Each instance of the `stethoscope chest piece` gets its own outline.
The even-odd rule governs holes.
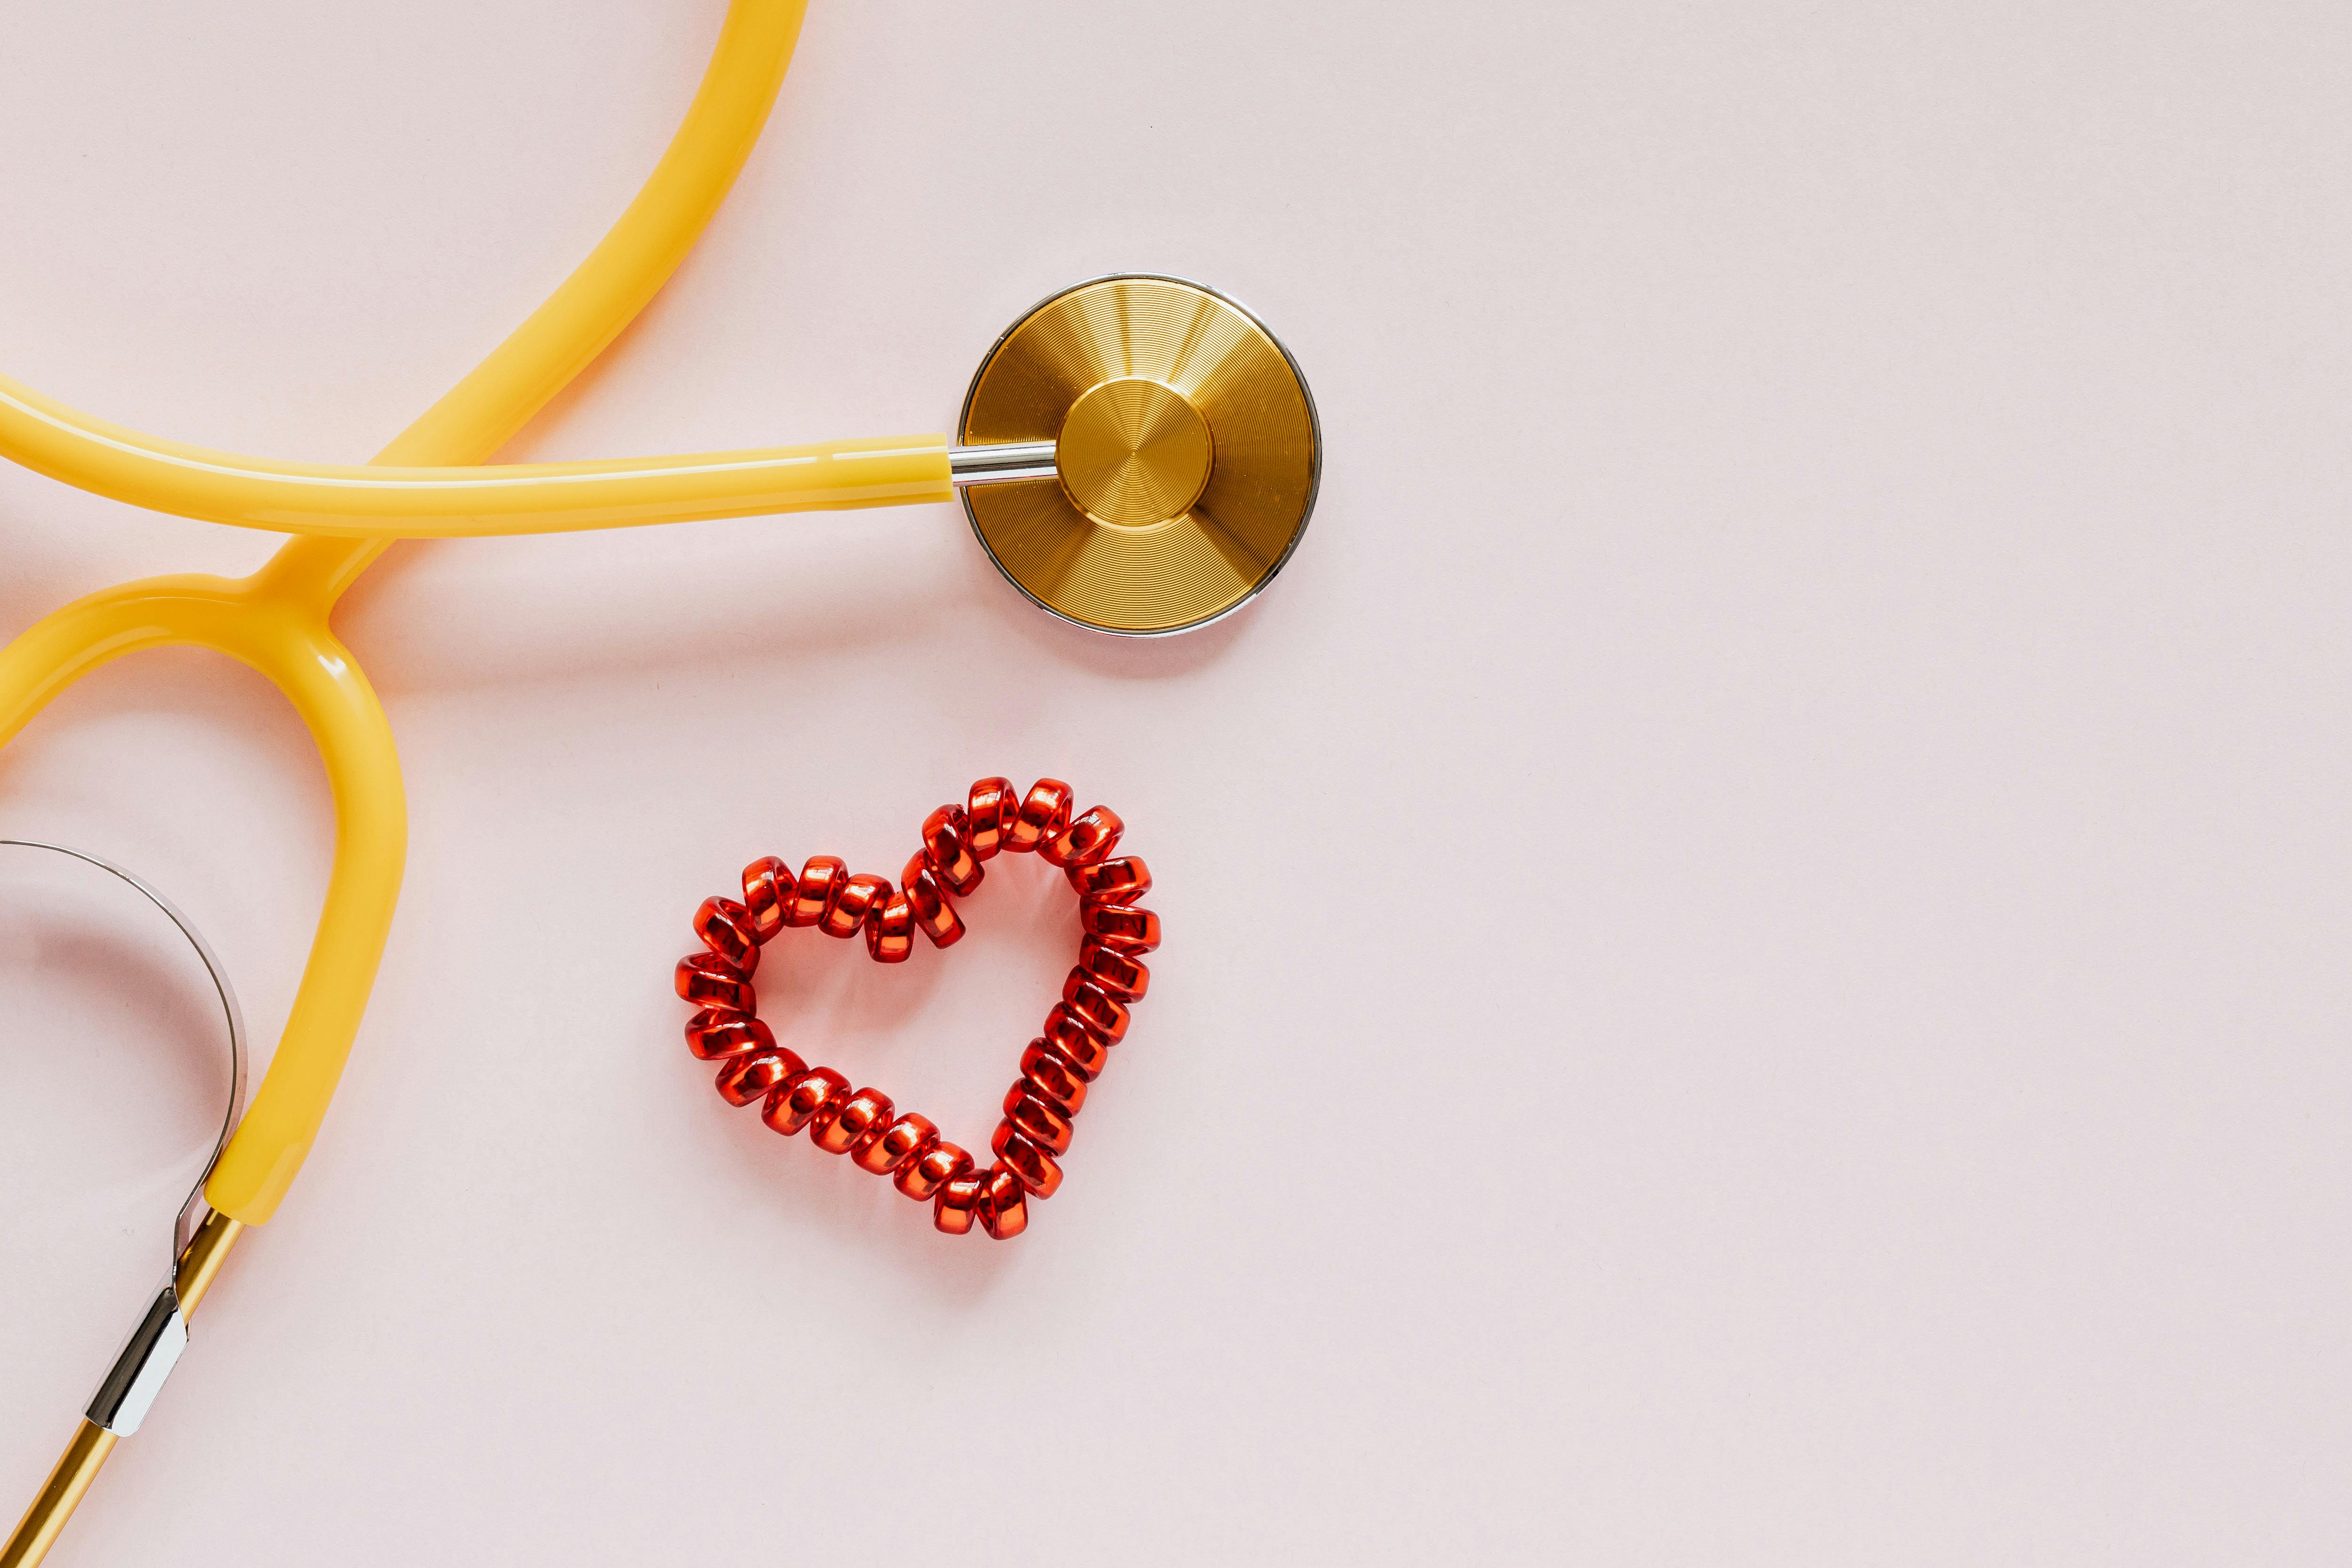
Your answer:
[[[1259,320],[1234,301],[1196,284],[1158,276],[1123,275],[1081,283],[1042,302],[1003,335],[979,369],[965,401],[957,440],[967,447],[1053,442],[1054,474],[962,489],[963,501],[977,536],[1005,576],[1043,608],[1082,626],[1121,635],[1157,635],[1195,628],[1234,610],[1266,586],[1294,551],[1313,510],[1319,472],[1319,431],[1312,399],[1294,360]]]

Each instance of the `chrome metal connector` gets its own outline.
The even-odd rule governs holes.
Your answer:
[[[90,1424],[120,1436],[136,1433],[155,1398],[186,1348],[189,1339],[174,1281],[167,1281],[92,1398],[84,1416]]]
[[[1057,474],[1055,441],[1041,441],[950,447],[951,483],[958,487],[1024,479],[1053,478]]]

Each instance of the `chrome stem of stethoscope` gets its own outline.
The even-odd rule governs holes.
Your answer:
[[[950,447],[950,482],[960,488],[997,482],[1055,477],[1057,445],[1054,440]]]

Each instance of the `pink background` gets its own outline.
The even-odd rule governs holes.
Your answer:
[[[1001,582],[949,507],[396,549],[341,616],[402,739],[414,825],[403,910],[336,1112],[292,1200],[234,1259],[153,1417],[107,1471],[55,1563],[1582,1562],[1623,1563],[2342,1563],[2352,1551],[2347,988],[2352,347],[2352,27],[2340,5],[1621,4],[1488,7],[819,4],[767,138],[703,246],[636,328],[508,455],[604,457],[944,427],[992,337],[1041,294],[1113,268],[1198,276],[1259,309],[1311,376],[1328,442],[1320,512],[1283,580],[1243,616],[1177,642],[1115,643],[1048,622]],[[0,365],[100,415],[232,449],[360,460],[531,309],[625,204],[678,118],[717,30],[717,0],[173,7],[106,1],[11,10],[0,58]],[[1133,1036],[1087,1105],[1066,1186],[1015,1245],[945,1238],[881,1184],[729,1111],[680,1047],[668,975],[695,902],[766,850],[895,870],[928,808],[988,773],[1060,775],[1128,816],[1171,932]],[[184,967],[112,906],[8,872],[0,939],[0,1509],[30,1496],[152,1281],[218,1076]],[[331,819],[304,735],[257,677],[192,652],[113,667],[29,729],[0,766],[0,826],[115,855],[177,896],[219,942],[266,1048],[282,1022],[324,881]],[[973,938],[891,972],[803,935],[762,976],[789,1037],[976,1142],[1063,965],[1072,921],[1043,871],[1014,864],[972,900]],[[0,466],[0,634],[126,576],[252,567],[271,540],[121,509]]]

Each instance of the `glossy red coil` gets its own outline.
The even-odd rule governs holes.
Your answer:
[[[1120,818],[1108,808],[1097,805],[1074,819],[1057,835],[1039,846],[1039,854],[1050,863],[1066,869],[1092,864],[1107,858],[1117,844],[1125,827]]]
[[[1086,1026],[1066,1005],[1057,1005],[1049,1014],[1043,1027],[1042,1044],[1071,1067],[1084,1079],[1090,1082],[1098,1076],[1108,1060],[1108,1043]]]
[[[1150,889],[1152,879],[1147,865],[1140,858],[1129,857],[1089,864],[1072,865],[1065,874],[1082,900],[1091,902],[1131,904]]]
[[[813,856],[796,874],[779,857],[761,857],[743,868],[741,902],[721,895],[703,900],[689,923],[703,946],[676,965],[676,990],[698,1009],[685,1026],[689,1051],[719,1065],[718,1089],[733,1105],[761,1102],[762,1121],[782,1134],[808,1131],[811,1141],[932,1206],[936,1228],[955,1235],[979,1228],[1002,1240],[1026,1229],[1029,1202],[1057,1191],[1077,1115],[1150,984],[1142,956],[1160,946],[1159,917],[1139,906],[1152,879],[1140,858],[1111,858],[1126,830],[1119,816],[1100,805],[1073,816],[1074,795],[1061,780],[1041,779],[1024,795],[1002,776],[975,781],[963,802],[932,811],[898,881],[851,872],[838,857]],[[1006,851],[1032,851],[1063,869],[1079,901],[1080,953],[1037,1037],[1025,1047],[990,1145],[996,1162],[984,1170],[923,1115],[900,1111],[880,1089],[852,1089],[848,1079],[780,1045],[758,1015],[755,976],[762,947],[787,928],[814,926],[839,939],[863,934],[872,958],[895,964],[911,956],[918,930],[937,948],[954,944],[966,927],[952,900],[978,889],[985,862]]]
[[[1097,942],[1122,952],[1141,954],[1156,950],[1161,939],[1157,913],[1125,904],[1106,904],[1087,900],[1081,904],[1080,920],[1082,930]]]
[[[873,874],[862,873],[847,877],[834,900],[819,922],[819,929],[830,936],[845,939],[857,935],[864,928],[868,915],[879,912],[893,890],[889,881]]]
[[[794,894],[796,881],[789,867],[777,857],[768,856],[751,863],[742,872],[743,900],[751,920],[754,940],[762,944],[779,934],[784,924],[787,906]]]
[[[979,1205],[979,1217],[987,1234],[997,1240],[1010,1239],[1025,1230],[1027,1223],[1026,1190],[1014,1173],[1001,1163],[991,1167],[984,1181]]]
[[[874,1174],[891,1175],[911,1162],[919,1159],[937,1143],[937,1127],[928,1119],[914,1112],[900,1115],[875,1135],[867,1138],[851,1152],[853,1160],[861,1168]]]
[[[740,1107],[764,1099],[773,1090],[805,1069],[805,1065],[797,1055],[784,1047],[775,1047],[727,1059],[720,1068],[715,1083],[720,1094],[730,1104]]]
[[[1062,1181],[1062,1168],[1045,1148],[1005,1123],[1000,1123],[992,1143],[1000,1163],[1013,1172],[1023,1186],[1040,1199],[1051,1197]]]
[[[952,1177],[940,1185],[934,1200],[934,1222],[936,1229],[953,1235],[967,1234],[972,1227],[987,1178],[982,1174],[968,1173]]]
[[[1058,780],[1044,779],[1034,784],[1021,804],[1013,825],[1007,828],[1003,847],[1018,852],[1036,851],[1044,843],[1059,835],[1067,825],[1073,795],[1069,786]]]
[[[1004,834],[1017,818],[1021,798],[1009,779],[992,777],[975,782],[968,794],[966,810],[969,825],[969,844],[976,859],[984,862],[1001,852]]]
[[[819,856],[806,860],[797,879],[793,900],[784,915],[784,925],[797,927],[819,925],[832,909],[847,881],[846,864],[835,857]]]
[[[1032,1091],[1024,1079],[1014,1083],[1003,1100],[1003,1126],[1015,1130],[1055,1155],[1067,1152],[1074,1131],[1070,1116]]]
[[[933,811],[922,826],[923,851],[929,864],[949,890],[959,897],[967,896],[976,889],[985,874],[970,844],[970,821],[963,806],[946,805]]]
[[[919,849],[909,860],[901,874],[901,889],[909,904],[914,923],[937,948],[951,945],[964,934],[965,926],[950,904],[949,891],[932,868],[927,854]]]
[[[706,1060],[719,1060],[774,1046],[774,1039],[767,1023],[739,1013],[705,1008],[694,1015],[686,1026],[686,1040],[694,1056]]]
[[[715,897],[706,900],[697,911],[691,924],[707,946],[747,977],[755,973],[761,950],[747,907],[730,900]]]
[[[1022,1081],[1031,1091],[1067,1115],[1076,1115],[1085,1102],[1087,1080],[1067,1060],[1048,1048],[1041,1038],[1024,1049],[1021,1061]]]
[[[1134,957],[1100,942],[1089,939],[1081,947],[1077,969],[1085,973],[1097,984],[1116,997],[1129,1004],[1141,999],[1148,990],[1150,973],[1148,968]]]
[[[830,1068],[817,1068],[803,1071],[770,1093],[762,1112],[762,1119],[774,1131],[788,1136],[802,1131],[816,1116],[845,1100],[849,1091],[848,1080]]]
[[[946,1182],[971,1172],[974,1163],[971,1155],[956,1144],[937,1139],[899,1169],[894,1184],[908,1197],[919,1201],[929,1201]]]

